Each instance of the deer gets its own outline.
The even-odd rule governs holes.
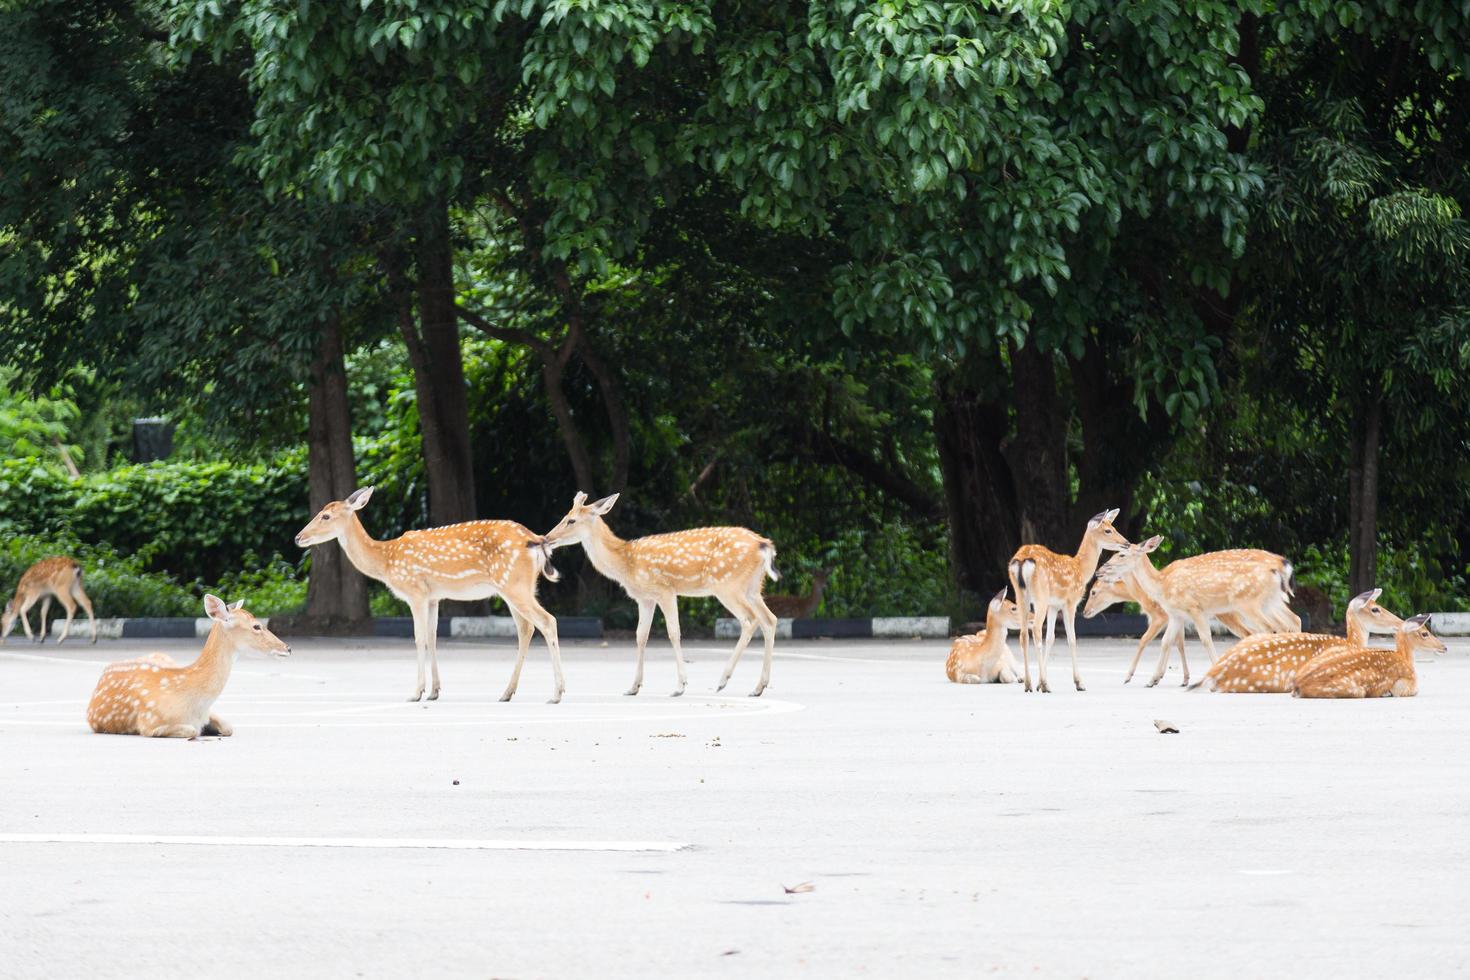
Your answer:
[[[1130,601],[1136,602],[1147,619],[1146,626],[1129,666],[1123,683],[1130,683],[1146,646],[1167,626],[1168,617],[1162,606],[1152,600],[1130,574],[1113,579],[1095,579],[1083,611],[1084,618],[1092,618],[1114,604]],[[1235,637],[1242,638],[1267,629],[1266,625],[1249,623],[1235,613],[1221,612],[1216,617]],[[1181,661],[1185,663],[1182,634],[1177,644]]]
[[[1028,645],[1028,625],[1038,650],[1039,692],[1049,692],[1045,669],[1054,641],[1057,615],[1061,613],[1071,656],[1074,685],[1078,691],[1086,690],[1078,672],[1075,633],[1075,616],[1089,580],[1094,573],[1103,550],[1117,550],[1128,545],[1127,540],[1112,525],[1120,511],[1113,509],[1098,514],[1089,520],[1077,553],[1073,556],[1059,554],[1039,545],[1024,545],[1016,551],[1008,564],[1008,573],[1020,615],[1019,631],[1023,663],[1024,690],[1032,692]],[[1046,625],[1045,647],[1041,639],[1043,621]]]
[[[1346,616],[1347,638],[1326,634],[1304,633],[1276,633],[1248,637],[1228,651],[1209,670],[1203,679],[1190,686],[1191,690],[1202,688],[1227,693],[1286,693],[1290,691],[1299,670],[1314,658],[1340,649],[1367,647],[1371,633],[1394,634],[1403,624],[1402,620],[1377,603],[1382,589],[1373,589],[1358,595],[1348,604]]]
[[[243,609],[243,599],[229,605],[215,595],[204,596],[204,610],[212,624],[202,652],[195,661],[184,667],[162,653],[110,664],[104,669],[88,706],[87,722],[96,733],[193,739],[203,735],[231,737],[234,729],[211,710],[227,683],[236,657],[243,651],[254,651],[282,658],[291,655],[290,647],[268,630],[262,622]]]
[[[642,687],[645,651],[655,608],[661,609],[676,662],[677,685],[671,696],[682,696],[688,682],[681,650],[677,600],[679,596],[714,596],[741,622],[741,633],[716,690],[722,692],[758,626],[763,634],[764,658],[760,680],[749,696],[758,698],[769,684],[777,618],[761,597],[765,579],[777,580],[774,542],[742,527],[705,527],[623,540],[602,520],[620,497],[617,492],[588,504],[586,493],[578,491],[566,516],[541,539],[547,552],[564,545],[581,544],[596,571],[619,584],[638,606],[637,657],[634,680],[626,695],[635,697]]]
[[[1014,683],[1020,679],[1007,639],[1007,630],[1020,628],[1020,614],[1017,604],[1007,599],[1007,589],[1003,589],[992,598],[987,607],[985,628],[974,634],[957,637],[952,644],[946,665],[946,675],[951,682],[964,684],[987,683]]]
[[[1261,623],[1274,632],[1300,632],[1300,619],[1289,608],[1291,564],[1279,555],[1255,549],[1237,549],[1206,553],[1170,563],[1160,572],[1146,556],[1156,550],[1163,538],[1155,536],[1142,543],[1121,549],[1099,572],[1099,579],[1114,582],[1130,574],[1151,600],[1163,608],[1168,617],[1159,662],[1147,686],[1155,687],[1164,676],[1171,650],[1177,645],[1183,654],[1182,631],[1186,620],[1193,625],[1213,664],[1217,658],[1209,627],[1209,617],[1231,612],[1247,623]],[[1184,683],[1188,684],[1188,664],[1183,661]]]
[[[56,598],[66,610],[65,623],[56,643],[63,643],[68,637],[77,606],[81,606],[88,616],[92,644],[97,642],[97,626],[91,602],[83,588],[84,571],[80,563],[69,557],[57,556],[43,559],[31,565],[21,577],[14,595],[6,605],[0,620],[0,644],[12,632],[17,617],[22,621],[27,638],[37,642],[44,642],[47,632],[47,618],[52,598]],[[39,599],[42,603],[39,634],[32,634],[27,612]]]
[[[1417,650],[1429,650],[1437,654],[1445,652],[1446,645],[1429,631],[1429,614],[1420,614],[1405,620],[1395,633],[1396,644],[1394,650],[1354,646],[1333,650],[1316,657],[1298,670],[1290,691],[1294,697],[1315,698],[1411,697],[1417,695],[1417,681],[1413,657]]]
[[[357,515],[372,497],[373,486],[357,489],[344,500],[328,502],[295,537],[297,545],[306,548],[337,540],[350,562],[364,574],[386,585],[392,593],[410,606],[417,656],[417,683],[409,702],[425,699],[425,661],[429,661],[432,683],[426,700],[438,700],[441,689],[436,653],[440,601],[445,600],[478,600],[498,595],[506,603],[517,630],[518,653],[509,683],[499,701],[510,701],[516,692],[534,630],[540,632],[548,647],[554,678],[554,693],[549,703],[559,703],[565,689],[555,617],[538,603],[536,596],[537,579],[560,580],[539,537],[520,524],[505,520],[479,520],[420,530],[412,530],[388,541],[371,538]]]
[[[830,576],[830,569],[819,569],[812,575],[812,589],[806,596],[786,595],[771,595],[763,597],[765,604],[777,618],[794,619],[809,617],[819,606]]]

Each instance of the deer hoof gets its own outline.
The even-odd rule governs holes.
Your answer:
[[[1075,684],[1076,690],[1079,692],[1083,692],[1086,690],[1085,686],[1082,682],[1078,681]]]
[[[503,703],[511,701],[514,692],[508,691],[502,695],[498,700]]]
[[[411,703],[420,701],[423,697],[423,690],[419,690],[410,696],[407,701]]]
[[[624,692],[624,696],[637,696],[640,690],[640,686],[634,686]]]
[[[1155,677],[1150,679],[1146,685],[1146,687],[1151,688],[1156,686],[1159,682],[1161,678]]]
[[[434,701],[438,699],[440,695],[440,690],[436,688],[431,691],[426,700],[430,701]]]
[[[684,693],[684,689],[682,687],[671,692],[670,697],[673,698],[681,697]]]

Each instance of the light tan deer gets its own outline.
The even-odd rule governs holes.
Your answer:
[[[1396,648],[1392,650],[1363,647],[1348,647],[1325,653],[1315,658],[1298,670],[1290,692],[1296,697],[1319,698],[1411,697],[1417,695],[1417,681],[1413,657],[1417,650],[1429,650],[1439,654],[1446,650],[1445,644],[1428,629],[1429,615],[1422,614],[1405,621],[1395,634]]]
[[[213,595],[204,596],[205,613],[213,622],[202,652],[194,662],[182,668],[164,653],[110,664],[104,670],[88,706],[87,721],[95,733],[190,738],[206,735],[231,736],[234,729],[211,710],[224,689],[237,654],[249,650],[286,658],[291,649],[252,615],[242,609],[243,600],[229,605]]]
[[[501,520],[481,520],[409,532],[390,540],[375,540],[367,533],[356,514],[371,498],[373,486],[357,489],[344,500],[328,503],[295,538],[297,545],[307,547],[337,540],[354,566],[364,574],[386,584],[392,593],[410,605],[417,653],[417,684],[410,701],[420,700],[425,694],[425,659],[431,664],[432,684],[427,700],[437,700],[441,688],[437,662],[438,607],[443,600],[477,600],[499,595],[507,605],[518,632],[518,656],[508,685],[500,700],[509,701],[515,693],[534,629],[540,631],[548,646],[554,675],[554,693],[550,703],[559,703],[565,689],[555,617],[540,606],[535,595],[538,578],[559,579],[537,535],[518,523]]]
[[[1003,589],[988,603],[985,628],[974,634],[955,637],[946,664],[946,675],[951,682],[966,684],[983,683],[1016,683],[1020,677],[1007,641],[1007,630],[1020,628],[1020,615],[1017,605],[1006,598],[1007,590]]]
[[[543,539],[547,549],[580,542],[596,570],[619,584],[638,605],[637,662],[633,683],[626,695],[637,695],[642,685],[645,650],[655,607],[662,611],[675,658],[678,682],[673,697],[683,695],[688,680],[681,650],[677,602],[678,596],[714,596],[741,622],[741,634],[716,690],[723,690],[758,625],[764,637],[764,660],[760,679],[750,696],[758,698],[769,684],[777,617],[767,607],[761,595],[765,578],[780,578],[774,567],[775,551],[772,541],[739,527],[706,527],[627,540],[617,538],[602,519],[619,497],[616,493],[588,504],[586,493],[578,492],[568,513]]]
[[[1084,618],[1092,618],[1114,604],[1130,601],[1137,603],[1147,619],[1146,626],[1127,671],[1124,683],[1129,683],[1146,647],[1167,625],[1168,617],[1162,606],[1152,600],[1131,574],[1112,579],[1099,578],[1095,580],[1083,611]],[[1250,624],[1234,613],[1220,613],[1216,617],[1235,637],[1244,637],[1270,628],[1267,624]],[[1181,633],[1177,645],[1182,664],[1188,662],[1184,660],[1183,637]]]
[[[56,643],[62,643],[67,639],[76,609],[79,604],[88,615],[92,643],[97,641],[97,626],[91,603],[83,588],[83,567],[74,559],[59,556],[44,559],[33,564],[21,577],[14,596],[6,605],[0,621],[0,643],[11,633],[17,616],[21,621],[28,639],[43,643],[47,633],[47,618],[53,595],[66,610],[65,623]],[[27,613],[38,599],[42,602],[39,634],[32,634]]]
[[[1177,646],[1182,650],[1182,632],[1186,621],[1193,625],[1213,664],[1217,658],[1209,627],[1209,618],[1224,613],[1237,615],[1248,624],[1261,623],[1274,632],[1300,632],[1300,619],[1288,607],[1291,566],[1282,556],[1254,549],[1238,549],[1207,553],[1172,562],[1160,572],[1147,557],[1163,540],[1158,535],[1144,542],[1124,548],[1099,571],[1099,578],[1112,583],[1130,574],[1139,587],[1168,614],[1159,663],[1147,686],[1157,686],[1165,671],[1171,651]],[[1183,662],[1184,682],[1188,683],[1188,665]]]
[[[1226,693],[1285,693],[1290,691],[1299,670],[1311,660],[1326,653],[1348,648],[1366,647],[1371,633],[1394,634],[1404,622],[1376,602],[1382,589],[1373,589],[1354,598],[1348,605],[1346,616],[1347,638],[1326,634],[1302,633],[1275,633],[1248,637],[1228,651],[1210,668],[1205,677],[1191,687]]]
[[[1074,630],[1076,611],[1085,593],[1087,583],[1094,573],[1103,550],[1116,550],[1127,545],[1127,541],[1111,524],[1120,511],[1113,509],[1094,516],[1088,523],[1076,556],[1060,555],[1040,545],[1023,545],[1013,556],[1008,565],[1008,574],[1020,614],[1019,634],[1022,652],[1025,691],[1032,691],[1028,646],[1028,629],[1038,649],[1039,692],[1050,692],[1046,677],[1046,667],[1054,641],[1057,615],[1062,615],[1072,661],[1074,683],[1078,691],[1085,690],[1078,671]],[[1045,647],[1041,639],[1043,621],[1046,625]]]
[[[813,573],[811,590],[806,596],[788,595],[764,595],[764,601],[768,609],[779,618],[795,619],[809,617],[819,606],[830,576],[830,569],[820,569]]]

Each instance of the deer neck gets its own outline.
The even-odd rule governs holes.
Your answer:
[[[223,626],[217,622],[212,625],[203,650],[195,662],[184,668],[188,678],[188,686],[194,696],[212,701],[222,692],[229,678],[238,649],[227,637]]]
[[[1414,647],[1410,635],[1400,630],[1396,637],[1396,653],[1401,664],[1411,675],[1414,671]]]
[[[1155,603],[1162,606],[1163,592],[1161,575],[1147,555],[1143,555],[1134,563],[1131,574],[1132,580],[1137,589]]]
[[[362,525],[356,514],[352,513],[347,516],[346,525],[338,540],[349,561],[362,573],[383,582],[386,577],[386,564],[381,553],[383,543],[372,538]]]
[[[630,571],[627,553],[627,542],[619,537],[601,520],[596,520],[584,541],[584,550],[595,569],[601,574],[620,582],[626,580]]]
[[[1091,533],[1085,534],[1075,558],[1079,566],[1082,582],[1084,583],[1090,580],[1094,574],[1099,563],[1102,551],[1101,547],[1094,539]]]
[[[1368,631],[1361,623],[1356,613],[1351,610],[1346,617],[1346,637],[1349,644],[1354,647],[1368,646]]]

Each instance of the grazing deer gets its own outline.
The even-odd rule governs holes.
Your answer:
[[[548,646],[554,675],[554,694],[549,702],[558,704],[565,690],[555,618],[536,601],[537,579],[559,580],[538,537],[519,523],[500,520],[480,520],[423,530],[409,531],[391,540],[375,540],[366,532],[356,514],[371,498],[373,486],[357,489],[344,500],[327,503],[294,539],[299,546],[308,547],[337,540],[356,569],[388,586],[392,593],[410,605],[417,653],[417,685],[409,702],[425,697],[425,657],[431,665],[432,685],[427,700],[437,700],[441,689],[437,661],[438,606],[442,600],[477,600],[499,595],[508,607],[518,633],[518,656],[508,685],[500,700],[509,701],[515,693],[534,629],[540,631]]]
[[[760,696],[769,683],[777,618],[761,596],[765,578],[777,579],[774,543],[749,530],[736,527],[708,527],[622,540],[601,520],[620,496],[616,493],[588,504],[586,493],[578,492],[567,515],[542,540],[546,549],[580,542],[596,571],[618,583],[638,605],[637,662],[633,683],[626,695],[637,695],[642,685],[645,650],[655,607],[662,611],[675,658],[678,682],[673,696],[683,695],[688,680],[681,650],[677,602],[679,596],[715,596],[741,623],[741,634],[716,690],[723,690],[758,625],[764,638],[764,661],[760,679],[750,696]]]
[[[768,609],[779,618],[794,619],[810,617],[818,608],[829,580],[830,569],[819,569],[812,575],[812,589],[806,596],[784,595],[768,595],[763,598]]]
[[[1152,600],[1131,574],[1115,578],[1095,580],[1083,611],[1084,618],[1091,618],[1114,604],[1130,601],[1137,603],[1147,619],[1146,627],[1130,663],[1124,683],[1129,683],[1146,647],[1167,625],[1168,617],[1162,606]],[[1219,613],[1216,617],[1235,637],[1245,637],[1268,628],[1264,625],[1250,623],[1233,613]],[[1185,662],[1182,633],[1177,642],[1181,662]]]
[[[289,656],[291,649],[252,615],[242,609],[243,600],[229,605],[214,595],[204,596],[205,613],[213,622],[202,652],[194,662],[182,668],[164,653],[110,664],[104,670],[88,706],[87,722],[95,733],[187,738],[205,735],[231,736],[234,729],[211,710],[227,683],[235,658],[243,650],[252,650],[280,657]]]
[[[1076,556],[1060,555],[1040,545],[1023,545],[1013,556],[1008,565],[1008,574],[1020,614],[1019,634],[1022,652],[1025,691],[1032,691],[1028,647],[1028,623],[1038,650],[1039,692],[1050,692],[1046,677],[1046,667],[1054,641],[1057,614],[1062,615],[1072,661],[1074,683],[1078,691],[1085,690],[1078,671],[1074,630],[1076,610],[1084,595],[1087,583],[1095,572],[1102,550],[1118,550],[1129,543],[1111,524],[1120,511],[1114,509],[1097,514],[1089,521]],[[1043,621],[1046,625],[1045,647],[1041,641]]]
[[[1392,650],[1355,646],[1323,653],[1298,670],[1290,692],[1296,697],[1322,698],[1409,697],[1417,695],[1417,683],[1414,665],[1414,652],[1422,649],[1440,653],[1446,650],[1445,644],[1428,629],[1429,615],[1422,614],[1406,620],[1396,632],[1396,648]]]
[[[92,643],[97,641],[97,626],[91,603],[83,588],[83,568],[76,560],[66,557],[50,557],[35,563],[22,575],[13,598],[7,603],[0,621],[0,643],[12,632],[16,617],[20,618],[28,639],[43,643],[47,633],[47,618],[53,595],[66,610],[65,625],[56,643],[62,643],[67,639],[76,609],[79,604],[88,615]],[[27,612],[38,599],[42,601],[39,634],[32,634]]]
[[[1140,544],[1124,548],[1099,571],[1099,579],[1114,581],[1131,574],[1140,588],[1169,615],[1159,663],[1147,686],[1153,687],[1162,679],[1172,649],[1178,645],[1182,653],[1182,633],[1185,622],[1192,623],[1213,664],[1217,658],[1209,627],[1209,617],[1232,612],[1248,624],[1261,623],[1274,632],[1300,632],[1300,620],[1288,607],[1291,566],[1280,556],[1254,549],[1236,549],[1202,554],[1170,563],[1160,572],[1147,557],[1163,540],[1158,535]],[[1188,663],[1183,661],[1184,683],[1188,682]]]
[[[1017,605],[1006,598],[1007,590],[1003,589],[988,603],[985,628],[977,633],[958,637],[953,641],[946,665],[946,675],[951,682],[966,684],[983,683],[1014,683],[1020,679],[1007,639],[1007,630],[1020,628],[1020,615]]]
[[[1346,615],[1347,637],[1310,633],[1276,633],[1248,637],[1228,651],[1210,668],[1205,677],[1191,687],[1226,693],[1285,693],[1290,691],[1299,670],[1318,656],[1341,649],[1366,647],[1371,633],[1394,634],[1404,622],[1376,602],[1382,589],[1374,589],[1356,596],[1349,604]]]

